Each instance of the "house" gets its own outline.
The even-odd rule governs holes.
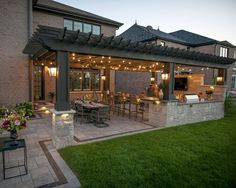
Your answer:
[[[218,56],[231,58],[235,58],[236,52],[236,47],[227,41],[219,41],[187,31],[181,30],[169,33],[165,33],[159,29],[154,29],[150,26],[145,27],[135,23],[134,25],[129,28],[121,34],[119,36],[129,40],[151,44],[153,44],[170,47],[205,53]],[[116,72],[116,91],[126,91],[135,93],[143,91],[145,88],[142,86],[148,86],[149,82],[150,73],[143,74],[123,72]],[[204,81],[206,85],[211,85],[213,79],[216,74],[217,70],[213,69],[205,69],[193,67],[191,69],[191,73],[200,73],[205,74]],[[228,90],[235,88],[235,68],[233,69],[234,64],[227,69],[227,80]],[[132,85],[133,81],[138,79],[140,84],[134,86]],[[186,73],[186,70],[182,71]]]
[[[1,9],[0,14],[0,22],[2,27],[0,27],[0,41],[1,39],[0,51],[0,105],[10,105],[15,104],[21,101],[44,100],[49,100],[49,93],[55,91],[55,79],[49,78],[47,68],[42,62],[38,64],[30,59],[28,55],[23,54],[22,52],[28,40],[37,29],[39,24],[40,25],[62,28],[66,26],[68,30],[79,30],[86,33],[92,32],[92,34],[98,35],[102,34],[105,36],[114,36],[117,29],[123,24],[116,21],[106,18],[63,4],[50,0],[20,0],[22,1],[14,0],[2,0],[0,4]],[[86,86],[86,90],[91,90],[90,86]]]
[[[73,118],[75,111],[71,109],[71,102],[83,97],[82,102],[90,105],[96,100],[110,105],[115,113],[115,105],[117,104],[125,110],[124,101],[129,103],[129,112],[132,112],[131,105],[132,100],[137,116],[141,99],[144,108],[142,112],[142,120],[146,121],[153,126],[171,126],[222,118],[224,114],[224,102],[226,70],[236,59],[203,53],[191,50],[188,42],[173,35],[157,31],[162,39],[169,39],[164,41],[159,41],[156,32],[140,32],[139,34],[145,42],[115,36],[115,30],[123,24],[49,0],[29,1],[12,1],[3,2],[3,24],[7,28],[1,29],[4,44],[1,48],[1,69],[3,66],[1,77],[1,104],[12,104],[22,100],[32,100],[34,104],[42,100],[49,101],[49,93],[53,92],[57,95],[51,112],[52,116],[53,142],[56,148],[64,147],[73,143],[74,133],[74,127]],[[119,94],[116,88],[121,80],[117,79],[121,72],[132,75],[137,74],[137,79],[132,82],[133,88],[139,88],[143,80],[143,75],[150,74],[146,83],[151,84],[155,97],[150,97],[145,93],[138,96]],[[202,81],[211,69],[217,81],[213,89]],[[190,104],[182,99],[191,91],[195,104]],[[193,66],[195,71],[204,69],[206,74],[190,74]],[[162,89],[155,86],[157,81],[162,83]],[[174,48],[166,45],[168,44],[179,45]],[[124,77],[127,81],[136,77]],[[212,97],[208,96],[209,92],[215,92]],[[176,77],[180,80],[176,87]],[[159,89],[158,97],[155,90]],[[128,85],[124,83],[126,90]],[[228,53],[222,50],[223,54]],[[160,46],[157,42],[162,42]],[[183,75],[184,71],[188,73]],[[149,26],[148,30],[152,30]]]

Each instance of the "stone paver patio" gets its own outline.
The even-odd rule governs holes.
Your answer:
[[[3,180],[2,159],[2,155],[0,155],[0,187],[11,188],[15,187],[20,188],[28,188],[35,187],[39,188],[48,187],[70,188],[77,187],[81,187],[78,179],[60,156],[56,149],[52,146],[51,136],[52,132],[51,125],[51,120],[50,116],[43,116],[45,117],[27,121],[29,122],[27,128],[19,132],[19,138],[24,138],[27,146],[28,162],[28,167],[29,173],[26,175],[14,178]],[[81,124],[75,121],[75,131],[74,144],[78,144],[96,140],[128,134],[131,134],[135,132],[140,132],[153,129],[153,127],[149,125],[137,121],[131,120],[125,117],[112,116],[110,121],[108,121],[110,126],[103,128],[98,128],[91,124]],[[6,153],[6,161],[7,167],[10,166],[20,164],[23,162],[23,150],[15,150]],[[24,169],[21,167],[7,170],[6,177],[17,175],[24,172]],[[2,138],[5,135],[1,135]]]

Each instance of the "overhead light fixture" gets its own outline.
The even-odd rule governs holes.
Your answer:
[[[52,66],[48,67],[48,69],[50,78],[51,77],[56,77],[57,73],[57,67],[55,66]]]
[[[102,75],[101,78],[101,80],[106,80],[106,76],[104,75]]]
[[[162,80],[168,80],[168,73],[163,73],[161,74]]]

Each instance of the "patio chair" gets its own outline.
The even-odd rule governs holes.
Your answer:
[[[84,109],[82,105],[80,104],[75,104],[75,108],[76,114],[75,112],[76,121],[76,123],[79,117],[80,119],[80,124],[84,123],[83,122],[83,120],[86,120],[86,122],[89,122],[89,118],[91,114],[91,111]]]
[[[116,111],[117,112],[119,116],[120,113],[122,108],[122,96],[120,95],[116,95],[114,98],[114,106],[113,115]]]
[[[141,114],[142,120],[143,122],[144,114],[144,104],[142,102],[138,102],[136,97],[131,97],[130,100],[129,110],[130,108],[129,113],[129,120],[131,117],[133,113],[135,117],[135,120],[137,120],[139,114]]]
[[[96,110],[92,110],[91,115],[90,117],[93,122],[95,126],[100,127],[105,127],[110,126],[106,123],[105,122],[105,121],[110,119],[110,109],[107,105],[107,107],[101,107]]]

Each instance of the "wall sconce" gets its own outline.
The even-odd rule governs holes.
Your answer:
[[[151,77],[150,80],[152,82],[154,82],[155,81],[155,77]]]
[[[213,90],[216,88],[214,86],[210,86],[210,89]]]
[[[102,75],[101,78],[101,80],[104,80],[102,81],[106,80],[106,76],[104,75]]]
[[[222,82],[223,81],[223,77],[218,77],[216,78],[217,82]]]
[[[57,67],[55,66],[52,66],[48,67],[48,69],[50,78],[51,77],[56,77],[57,73]]]
[[[168,73],[163,73],[161,74],[162,80],[168,80]]]

